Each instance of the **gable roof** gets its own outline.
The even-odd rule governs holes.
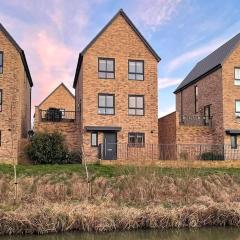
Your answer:
[[[82,51],[79,55],[78,62],[75,75],[73,86],[75,89],[78,78],[78,77],[81,67],[83,56],[85,53],[96,41],[103,33],[112,23],[119,15],[121,15],[133,30],[142,41],[148,49],[156,59],[159,62],[161,59],[155,51],[150,45],[147,41],[139,31],[130,19],[123,10],[124,9],[120,9],[113,17],[102,29]]]
[[[180,84],[174,92],[175,93],[176,93],[197,81],[201,78],[218,69],[221,67],[224,61],[240,42],[240,33],[238,33],[238,34],[221,46],[202,60],[195,65],[195,66],[187,76]]]
[[[1,30],[6,37],[13,45],[19,53],[21,57],[22,62],[27,76],[29,83],[32,88],[33,84],[33,83],[30,72],[27,62],[24,51],[21,48],[13,38],[3,26],[0,22],[0,32]]]
[[[51,96],[61,87],[64,87],[66,90],[74,100],[75,98],[75,97],[72,93],[66,86],[64,83],[62,83],[57,87],[43,100],[38,106],[39,107],[41,105]]]

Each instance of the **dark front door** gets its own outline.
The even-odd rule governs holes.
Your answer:
[[[104,133],[103,151],[103,159],[106,160],[113,160],[117,159],[117,134],[113,132],[109,133]]]

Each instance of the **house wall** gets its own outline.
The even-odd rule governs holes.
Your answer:
[[[194,126],[180,125],[179,122],[179,115],[176,111],[172,113],[163,117],[158,120],[159,126],[158,125],[159,133],[159,144],[191,144],[189,145],[198,144],[214,144],[214,130],[211,128],[207,126]]]
[[[83,72],[79,76],[78,82],[82,82],[82,86],[76,88],[76,93],[77,99],[81,98],[82,104],[82,120],[83,142],[85,154],[91,158],[97,155],[97,149],[90,146],[90,132],[84,132],[84,126],[118,126],[123,128],[117,135],[118,143],[128,143],[128,132],[141,132],[145,133],[145,140],[146,144],[158,144],[158,138],[157,95],[157,61],[121,15],[120,14],[87,51],[84,55],[82,65]],[[98,115],[98,93],[108,93],[115,94],[115,115]],[[110,79],[106,80],[98,78],[98,57],[102,57],[115,58],[115,79]],[[128,94],[136,94],[145,95],[145,116],[128,116]],[[144,60],[144,81],[134,81],[128,80],[128,59],[140,60]],[[100,134],[99,140],[100,142],[102,137]]]
[[[37,126],[37,131],[40,132],[49,132],[47,133],[59,132],[64,135],[66,145],[70,151],[80,151],[80,134],[79,134],[77,126],[75,122],[56,122],[58,123],[52,122],[39,122]]]
[[[55,108],[64,109],[67,111],[75,111],[75,98],[62,84],[50,94],[38,107],[40,108],[38,109],[46,110],[50,108]]]
[[[41,110],[46,110],[50,108],[54,108],[65,109],[65,111],[75,111],[75,99],[71,93],[66,89],[64,85],[61,84],[58,88],[53,91],[40,105],[35,107],[34,132],[47,132],[51,133],[54,132],[58,132],[62,133],[65,138],[66,144],[70,151],[80,151],[80,135],[76,121],[58,122],[42,122],[41,117]],[[75,115],[71,113],[70,117],[75,117]]]
[[[234,85],[234,67],[240,67],[240,43],[238,46],[226,59],[222,67],[223,87],[223,109],[224,129],[240,129],[240,119],[235,117],[235,100],[240,100],[240,86],[238,86]],[[225,144],[230,144],[230,136],[226,134],[225,135],[224,134],[225,138]],[[240,137],[238,137],[238,145],[240,142]]]
[[[204,116],[204,106],[211,105],[212,127],[214,131],[214,142],[217,144],[222,144],[224,139],[223,116],[223,105],[222,94],[223,90],[222,83],[222,70],[221,68],[208,75],[200,80],[195,84],[191,85],[180,92],[176,94],[176,109],[181,115],[181,111],[184,116]],[[199,108],[199,112],[195,114],[195,101],[194,88],[197,84],[199,96],[198,99]],[[180,98],[182,93],[182,99]],[[182,107],[181,105],[182,102]]]
[[[177,120],[176,111],[158,119],[158,128],[159,134],[158,132],[159,140],[159,144],[176,144],[176,136]]]
[[[2,140],[0,148],[0,162],[13,163],[13,161],[17,162],[18,154],[18,149],[22,138],[27,136],[27,132],[30,127],[30,98],[28,97],[30,93],[30,87],[28,82],[26,76],[23,64],[19,53],[16,49],[12,44],[0,30],[0,51],[4,51],[4,65],[3,74],[0,74],[0,87],[3,91],[3,101],[2,112],[0,112],[0,128],[2,135]]]

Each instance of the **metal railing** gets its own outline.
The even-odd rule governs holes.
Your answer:
[[[183,115],[181,116],[180,117],[180,125],[195,126],[207,126],[211,127],[212,125],[212,117],[200,116],[195,115],[189,116]]]
[[[50,110],[39,110],[40,112],[40,117],[42,122],[74,122],[76,118],[76,112],[74,111],[62,111],[57,109],[53,110],[49,109]]]
[[[231,145],[215,144],[152,144],[145,144],[140,147],[139,146],[133,147],[132,145],[121,143],[113,144],[115,143],[109,143],[107,144],[101,144],[99,147],[99,158],[103,160],[109,160],[114,159],[129,160],[137,161],[142,160],[240,160],[240,144],[236,149],[232,149]]]

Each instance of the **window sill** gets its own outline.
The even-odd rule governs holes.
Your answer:
[[[127,79],[130,81],[144,81],[144,78],[143,80],[133,79]]]

